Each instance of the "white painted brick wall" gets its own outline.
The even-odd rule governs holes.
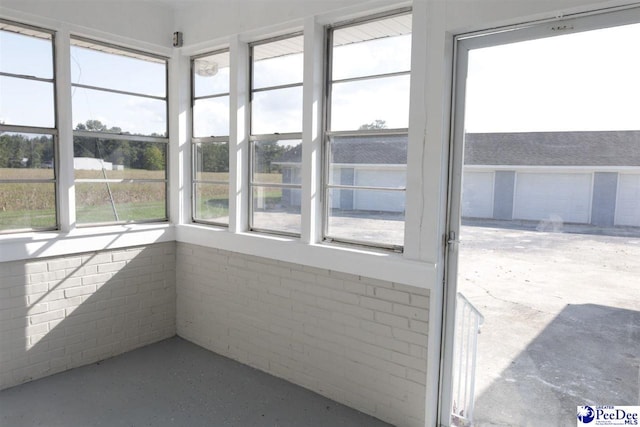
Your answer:
[[[283,378],[398,426],[424,426],[427,339],[429,294],[427,290],[356,276],[280,262],[181,243],[177,243],[177,330],[179,335],[213,351]]]
[[[0,389],[101,360],[175,335],[176,306],[175,287],[175,242],[146,246],[44,259],[0,263]]]

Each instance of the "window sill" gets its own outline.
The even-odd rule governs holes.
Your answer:
[[[34,232],[0,235],[0,262],[56,256],[63,256],[71,254],[144,245],[175,240],[175,227],[168,223],[156,223],[152,224],[137,224],[95,227],[79,228],[67,233],[57,231],[45,232]]]
[[[424,288],[435,282],[436,264],[409,260],[401,254],[388,251],[348,246],[344,244],[321,243],[307,244],[296,238],[252,232],[233,233],[224,228],[203,226],[198,224],[186,224],[176,226],[176,240],[180,242],[265,258],[328,270],[367,277],[402,284]]]
[[[34,232],[4,235],[0,237],[0,262],[68,255],[80,253],[145,245],[162,242],[175,241],[306,266],[424,288],[428,288],[436,282],[436,264],[409,260],[401,254],[386,251],[328,243],[307,244],[296,238],[252,232],[230,233],[227,228],[189,224],[175,226],[167,223],[155,224],[139,224],[81,228],[68,233],[56,232]]]

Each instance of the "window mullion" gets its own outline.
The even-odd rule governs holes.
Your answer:
[[[284,84],[281,85],[267,86],[252,89],[252,93],[255,93],[272,91],[290,88],[301,87],[304,85],[301,81],[300,83]]]
[[[249,53],[249,47],[247,43],[240,41],[239,36],[234,36],[230,44],[230,67],[234,72],[230,74],[230,105],[229,166],[229,231],[236,233],[245,232],[249,227],[249,153],[249,79],[250,70]]]
[[[57,124],[59,128],[57,150],[58,155],[57,162],[59,220],[61,232],[72,232],[76,226],[76,201],[74,187],[74,158],[72,105],[71,78],[70,35],[68,31],[62,30],[55,34],[55,66],[57,114]]]
[[[336,79],[331,82],[334,84],[347,83],[371,80],[380,79],[410,75],[410,70],[406,71],[402,71],[390,73],[376,74],[345,78],[341,79]]]
[[[54,83],[54,79],[52,78],[45,78],[29,75],[19,74],[4,72],[0,72],[0,77],[6,77],[20,79],[25,80],[29,80],[48,83]]]
[[[76,83],[72,83],[71,86],[75,88],[80,88],[98,91],[118,94],[139,97],[159,100],[164,101],[168,100],[166,96],[162,96],[152,95],[136,92],[120,90],[104,87]]]

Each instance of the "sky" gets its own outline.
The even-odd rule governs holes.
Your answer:
[[[467,84],[465,126],[467,132],[585,131],[606,130],[640,130],[640,24],[572,34],[474,50],[470,51]]]
[[[71,79],[72,83],[101,87],[146,95],[161,97],[166,97],[166,67],[164,63],[154,62],[73,46],[71,46]],[[112,93],[83,88],[72,88],[72,110],[74,126],[95,118],[110,127],[119,127],[124,131],[138,134],[149,135],[153,134],[164,135],[167,129],[166,102],[162,100],[130,95]]]
[[[585,32],[473,50],[469,54],[465,128],[469,132],[571,131],[580,130],[640,130],[640,23],[614,28]],[[395,76],[383,79],[336,82],[333,86],[332,130],[350,130],[375,120],[385,120],[389,128],[406,127],[408,117],[409,77]],[[163,101],[133,96],[103,93],[81,88],[73,88],[73,125],[95,119],[130,132],[143,134],[164,133],[167,124]],[[163,65],[72,47],[72,82],[160,96],[165,96]],[[335,48],[333,73],[336,80],[377,73],[401,71],[410,65],[410,36],[402,36]],[[0,122],[50,126],[53,119],[53,93],[51,84],[0,76]],[[254,97],[254,133],[297,132],[301,130],[302,87],[262,92]],[[0,31],[0,71],[48,77],[52,75],[51,54],[46,41]],[[228,135],[228,95],[223,97],[198,101],[196,105],[196,136]],[[255,84],[262,86],[300,82],[302,77],[302,54],[263,60],[254,68],[260,76],[273,75],[276,80],[258,79]],[[204,88],[202,94],[228,92],[228,84],[219,83],[229,77],[229,67],[222,67],[213,78],[197,77],[195,82]],[[211,83],[207,93],[207,78]]]
[[[164,97],[166,93],[165,74],[165,64],[142,60],[71,46],[71,81],[76,83],[154,96]],[[146,135],[167,133],[165,101],[150,98],[110,93],[82,88],[72,88],[73,126],[91,119],[99,120],[110,127],[119,127],[126,132]],[[52,83],[0,76],[0,120],[8,124],[48,127],[54,127],[53,88]],[[53,75],[51,41],[0,30],[0,71],[16,74],[51,79]]]
[[[397,76],[381,79],[334,83],[332,98],[332,130],[353,130],[377,120],[385,120],[389,128],[402,128],[408,126],[409,76]],[[411,37],[408,35],[341,46],[334,48],[333,75],[334,81],[371,75],[406,71],[410,69],[410,53]],[[302,86],[255,93],[253,98],[252,133],[259,134],[302,132]],[[302,83],[303,73],[303,55],[299,53],[257,61],[254,66],[254,88],[266,88],[271,86]],[[196,100],[196,121],[194,127],[196,136],[224,135],[228,128],[224,121],[229,119],[224,110],[228,108],[228,97]],[[202,95],[226,92],[228,88],[219,84],[219,73],[228,76],[228,68],[221,68],[214,77],[196,77],[196,94]],[[197,120],[198,117],[210,117],[214,120]],[[221,64],[229,61],[222,59]]]

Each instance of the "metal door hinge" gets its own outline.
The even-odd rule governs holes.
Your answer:
[[[446,240],[447,245],[458,244],[459,242],[455,231],[449,231],[447,237],[447,242]]]

